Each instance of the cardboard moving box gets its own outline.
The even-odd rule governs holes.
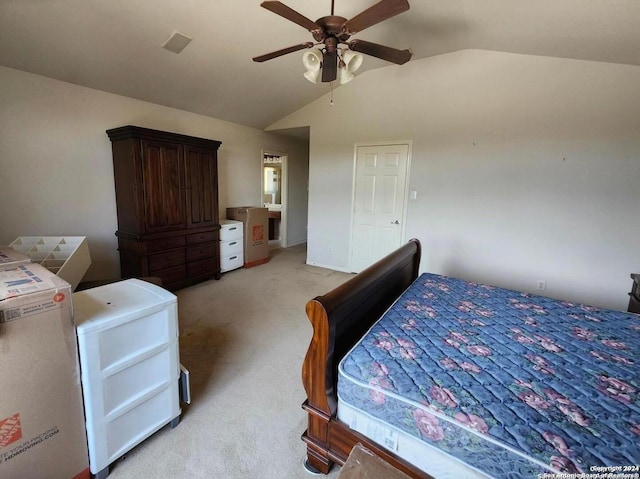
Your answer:
[[[13,269],[23,264],[30,263],[31,259],[26,255],[19,252],[8,246],[0,246],[0,270]]]
[[[70,285],[42,266],[30,262],[10,270],[0,271],[0,397],[0,478],[86,479],[90,478],[76,338],[72,312],[72,293]]]
[[[397,469],[358,443],[353,448],[346,462],[343,466],[338,476],[338,479],[410,479],[410,477]]]
[[[242,221],[244,225],[244,267],[248,268],[262,264],[269,261],[268,220],[268,208],[244,206],[242,207],[230,207],[226,210],[228,219]]]

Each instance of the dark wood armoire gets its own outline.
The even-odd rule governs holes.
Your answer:
[[[161,278],[165,288],[173,290],[211,278],[220,278],[217,152],[222,142],[133,126],[125,126],[107,131],[112,144],[118,227],[117,234],[122,278],[152,276]]]

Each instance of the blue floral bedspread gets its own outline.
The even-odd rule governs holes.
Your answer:
[[[340,400],[413,435],[493,477],[499,478],[532,477],[544,472],[591,473],[594,466],[624,466],[640,464],[640,369],[638,364],[640,347],[640,315],[596,308],[437,275],[426,273],[419,277],[383,317],[340,363],[338,389]]]

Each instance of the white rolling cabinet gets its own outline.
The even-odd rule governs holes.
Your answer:
[[[243,228],[243,222],[234,220],[225,219],[220,221],[220,245],[221,273],[242,267],[244,263]]]
[[[171,292],[150,283],[134,278],[78,292],[73,294],[73,304],[80,360],[90,467],[91,472],[98,479],[108,477],[110,464],[156,431],[168,424],[175,428],[181,415],[179,387],[180,368],[178,338],[177,299]]]

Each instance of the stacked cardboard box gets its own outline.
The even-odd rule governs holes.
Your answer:
[[[226,210],[228,219],[242,221],[244,226],[244,267],[248,268],[269,262],[268,220],[268,208],[244,206],[242,207],[230,207]]]
[[[0,478],[86,479],[90,478],[75,329],[72,314],[72,293],[70,285],[41,265],[26,263],[12,269],[0,270],[0,361],[3,366],[0,370]]]
[[[13,269],[23,264],[31,262],[31,259],[26,255],[19,252],[8,246],[0,246],[0,270]]]

